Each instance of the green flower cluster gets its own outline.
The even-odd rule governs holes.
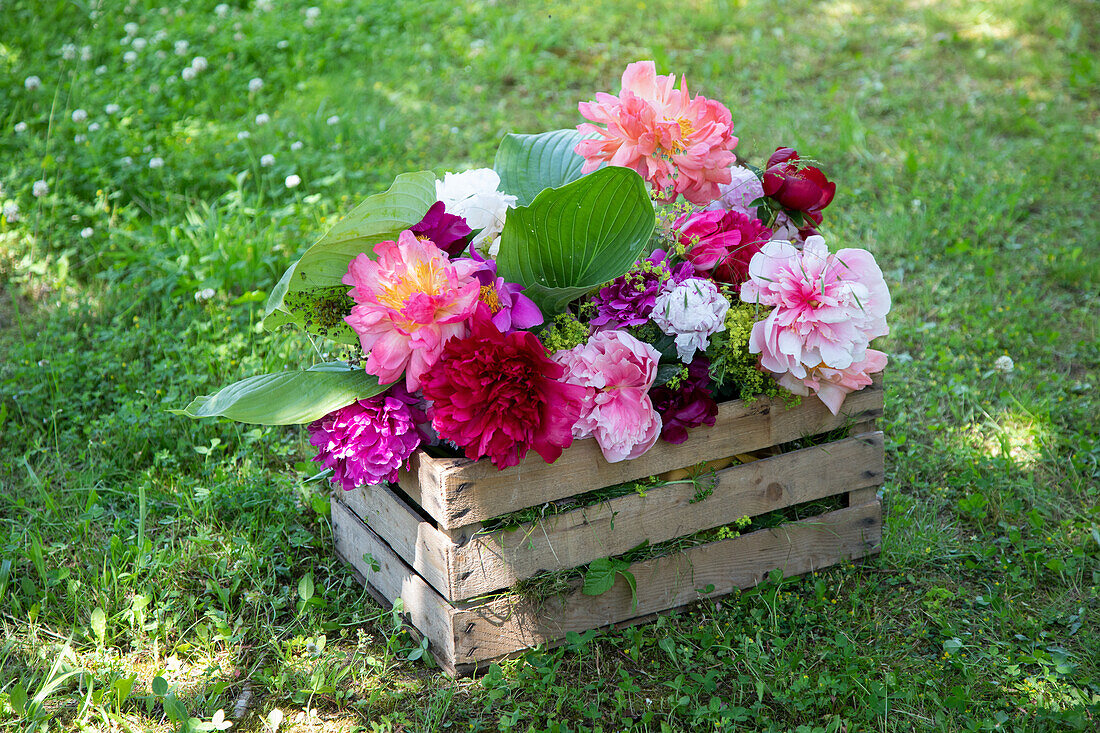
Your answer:
[[[552,321],[544,327],[539,334],[539,338],[547,350],[551,353],[556,351],[569,349],[587,342],[589,330],[587,326],[571,313],[567,311],[554,317]]]
[[[714,335],[711,339],[711,345],[706,353],[711,359],[711,376],[716,385],[716,392],[724,396],[750,400],[760,395],[773,396],[790,394],[778,386],[771,376],[757,368],[758,356],[749,352],[748,344],[753,324],[764,315],[756,305],[734,302],[725,316],[725,330]]]

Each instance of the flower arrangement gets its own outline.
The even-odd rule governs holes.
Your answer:
[[[552,463],[574,440],[595,439],[608,462],[636,459],[660,440],[682,444],[697,426],[714,424],[719,400],[763,394],[818,398],[836,415],[848,393],[868,385],[887,357],[869,344],[886,333],[890,294],[872,254],[858,248],[831,249],[818,230],[837,187],[791,148],[779,147],[760,170],[737,161],[731,112],[719,102],[690,94],[685,80],[658,75],[652,60],[628,65],[618,95],[600,93],[578,107],[586,121],[574,129],[505,137],[492,168],[446,174],[442,180],[427,172],[400,175],[389,190],[366,200],[294,262],[268,298],[265,326],[293,324],[348,347],[346,359],[297,371],[252,377],[195,400],[180,412],[193,417],[221,416],[262,424],[308,424],[317,459],[343,488],[393,480],[420,447],[488,460],[501,469],[518,463],[530,450]]]

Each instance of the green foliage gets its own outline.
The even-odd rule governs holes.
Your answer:
[[[715,381],[717,394],[748,400],[762,395],[772,397],[787,393],[779,388],[771,376],[757,368],[759,355],[749,353],[748,344],[753,324],[767,315],[754,304],[736,303],[728,309],[725,321],[726,329],[711,337],[711,344],[706,353],[711,359],[711,377]]]
[[[494,168],[501,178],[500,190],[517,196],[519,206],[529,206],[540,192],[548,188],[557,188],[580,178],[584,159],[573,151],[579,142],[591,136],[583,134],[574,128],[535,134],[506,134],[497,151]]]
[[[528,207],[518,207],[509,212],[501,236],[497,271],[505,279],[525,286],[525,292],[544,312],[555,313],[565,310],[567,304],[597,286],[626,272],[644,250],[655,225],[653,208],[644,182],[638,174],[627,168],[607,167],[558,188],[542,191]]]

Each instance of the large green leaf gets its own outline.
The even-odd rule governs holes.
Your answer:
[[[494,169],[501,178],[501,191],[517,196],[519,206],[529,205],[541,191],[562,186],[580,178],[584,159],[573,150],[580,141],[596,136],[592,134],[585,134],[575,129],[563,129],[539,134],[507,134],[501,142],[495,158]]]
[[[309,248],[303,256],[289,267],[271,293],[265,308],[264,326],[270,329],[289,323],[294,323],[308,330],[344,343],[357,343],[356,337],[339,316],[340,289],[348,290],[340,284],[351,260],[361,252],[373,256],[373,247],[382,241],[395,240],[401,232],[419,222],[436,200],[435,177],[431,172],[416,172],[399,175],[387,191],[367,198]],[[325,318],[328,313],[338,314],[332,318]]]
[[[644,180],[630,168],[607,167],[558,188],[544,190],[528,207],[519,207],[509,212],[503,229],[498,259],[498,272],[503,279],[526,286],[525,293],[548,315],[561,312],[567,303],[603,283],[624,274],[643,253],[655,226],[655,214]]]
[[[385,390],[388,385],[380,385],[377,378],[341,362],[318,364],[307,370],[253,376],[227,386],[212,395],[196,397],[185,409],[170,412],[194,418],[225,417],[240,422],[267,425],[284,425],[308,423],[357,400],[371,397]]]

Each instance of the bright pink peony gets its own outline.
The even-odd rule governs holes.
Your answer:
[[[886,367],[887,357],[885,353],[872,349],[866,349],[864,360],[842,370],[821,366],[811,368],[803,379],[797,379],[789,372],[782,375],[777,380],[780,385],[795,394],[807,396],[814,392],[833,414],[837,415],[847,395],[872,384],[871,374],[882,371]]]
[[[314,460],[334,471],[333,480],[347,490],[362,486],[397,480],[398,472],[424,439],[417,425],[426,421],[425,415],[417,406],[419,400],[411,395],[400,385],[393,385],[387,392],[355,402],[331,413],[309,425],[310,442],[320,450]]]
[[[450,340],[444,347],[437,367],[423,377],[422,387],[425,398],[433,402],[429,410],[433,426],[440,436],[455,443],[474,461],[486,456],[498,469],[516,465],[532,448],[546,461],[552,464],[573,441],[572,427],[580,415],[585,394],[583,388],[559,381],[565,370],[546,355],[546,349],[534,334],[522,330],[504,334],[487,318],[485,309],[473,318],[470,336]]]
[[[662,423],[648,393],[655,380],[660,354],[651,346],[622,331],[611,330],[594,333],[586,343],[570,350],[557,352],[551,357],[567,369],[563,381],[583,386],[587,390],[579,421],[573,426],[573,435],[578,438],[594,436],[608,463],[636,458],[646,452],[659,437]]]
[[[419,240],[411,231],[403,231],[396,242],[385,241],[375,247],[376,261],[362,253],[352,260],[342,282],[352,287],[348,294],[357,302],[345,320],[359,336],[363,350],[369,354],[366,371],[377,376],[382,383],[394,382],[406,371],[406,386],[410,392],[418,389],[421,377],[437,360],[447,340],[468,333],[467,323],[477,304],[481,285],[473,274],[481,266],[470,260],[450,261],[446,253],[428,241]]]
[[[865,360],[870,340],[888,333],[885,317],[890,308],[890,296],[881,272],[872,255],[862,249],[843,249],[834,255],[829,253],[822,236],[810,236],[801,251],[787,242],[775,241],[767,243],[750,263],[750,279],[741,286],[742,301],[775,307],[765,320],[754,324],[749,343],[750,352],[761,354],[761,366],[779,376],[789,372],[797,380],[805,379],[812,368],[823,367],[836,370],[845,370]]]
[[[748,265],[752,258],[772,236],[772,230],[764,226],[760,220],[736,211],[709,210],[680,216],[673,224],[673,229],[681,243],[689,247],[686,257],[692,264],[698,274],[709,274],[717,281],[737,286],[748,279]]]
[[[579,103],[580,114],[592,122],[579,125],[580,131],[598,134],[601,138],[581,141],[574,150],[586,159],[582,172],[589,173],[603,163],[631,168],[652,184],[663,202],[670,202],[680,195],[696,205],[705,205],[722,195],[719,186],[731,182],[730,166],[737,160],[732,151],[737,143],[729,110],[719,102],[689,95],[686,80],[682,79],[680,89],[675,89],[675,75],[657,76],[653,60],[631,63],[623,73],[619,97],[599,92],[594,102]]]

